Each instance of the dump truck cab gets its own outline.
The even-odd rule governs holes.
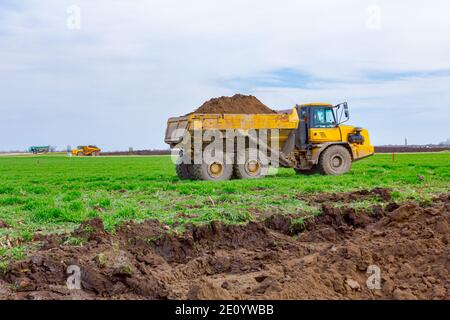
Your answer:
[[[370,143],[369,135],[367,130],[362,128],[343,124],[349,120],[349,113],[348,106],[346,102],[336,105],[320,102],[314,103],[302,104],[295,107],[299,117],[299,122],[297,130],[292,135],[291,139],[295,139],[295,148],[292,150],[285,150],[285,154],[297,150],[297,156],[296,171],[299,173],[309,173],[311,169],[314,173],[318,166],[322,168],[324,164],[320,162],[324,152],[333,146],[333,150],[339,150],[346,149],[351,158],[350,161],[338,155],[331,160],[331,166],[336,169],[335,175],[350,170],[346,163],[361,159],[374,153],[374,148]],[[333,172],[324,172],[328,174],[333,174]]]

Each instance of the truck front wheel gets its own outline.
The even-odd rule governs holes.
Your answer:
[[[338,145],[334,145],[327,148],[320,156],[319,162],[318,166],[321,173],[327,175],[340,175],[345,173],[349,171],[351,167],[352,161],[351,156],[349,152],[345,147]]]

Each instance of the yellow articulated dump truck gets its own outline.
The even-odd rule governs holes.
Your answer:
[[[72,150],[72,155],[77,156],[99,156],[100,154],[101,149],[96,146],[90,145],[86,146],[79,146],[75,149]]]
[[[352,162],[374,154],[374,148],[370,143],[369,133],[366,129],[343,124],[350,119],[347,103],[342,103],[334,106],[327,103],[310,103],[296,106],[292,109],[271,114],[205,114],[193,113],[186,116],[169,118],[164,141],[179,155],[176,165],[176,172],[181,179],[211,180],[215,181],[236,178],[260,178],[268,174],[270,166],[292,167],[298,174],[320,173],[327,175],[339,175],[348,172],[351,168]]]

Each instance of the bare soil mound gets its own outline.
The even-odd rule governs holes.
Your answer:
[[[391,190],[386,188],[375,188],[371,190],[360,190],[348,192],[334,193],[323,193],[312,195],[304,194],[295,196],[297,199],[306,201],[312,203],[317,203],[340,202],[346,202],[346,203],[354,201],[371,200],[375,198],[384,201],[391,201]]]
[[[231,97],[227,97],[223,96],[218,98],[214,98],[207,101],[194,112],[194,113],[215,114],[272,114],[277,112],[272,110],[261,102],[255,96],[247,95],[237,94]]]
[[[124,299],[391,299],[449,299],[450,264],[448,251],[450,232],[450,194],[436,198],[433,204],[425,206],[415,203],[391,204],[385,208],[378,205],[369,210],[360,211],[347,207],[336,207],[324,202],[321,216],[302,223],[285,216],[274,215],[261,222],[250,222],[244,225],[226,225],[216,222],[203,226],[188,225],[184,234],[179,234],[156,221],[150,220],[140,224],[126,223],[113,234],[106,233],[100,220],[92,220],[81,225],[73,235],[84,239],[86,244],[78,247],[61,245],[58,236],[43,238],[43,248],[27,259],[13,264],[0,278],[0,299],[96,299],[101,298]],[[67,269],[71,265],[80,266],[82,290],[69,290],[66,285]],[[380,270],[380,289],[370,288],[366,285],[371,275],[367,270]]]

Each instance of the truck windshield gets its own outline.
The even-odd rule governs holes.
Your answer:
[[[320,107],[314,107],[312,110],[312,127],[315,128],[328,128],[335,127],[336,123],[334,113],[332,109],[327,107],[322,108]]]

